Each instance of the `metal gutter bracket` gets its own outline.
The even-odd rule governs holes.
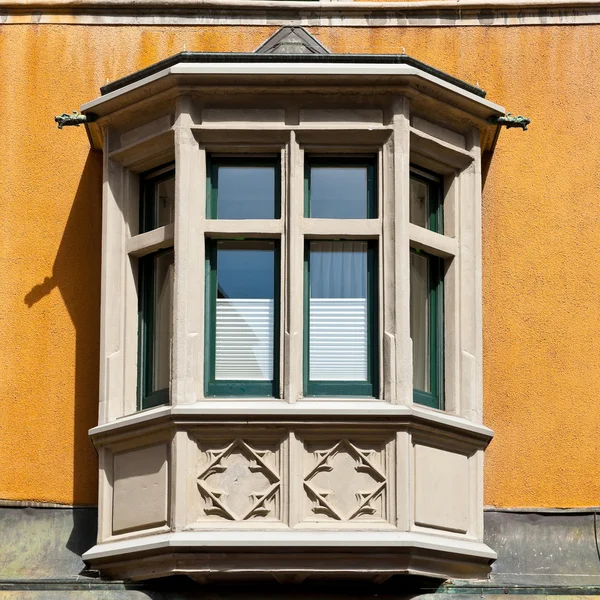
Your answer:
[[[84,115],[77,113],[79,112],[74,110],[72,114],[64,113],[60,115],[55,116],[54,120],[58,125],[58,129],[61,129],[66,126],[79,126],[79,125],[91,122],[95,120],[95,116],[91,114]]]
[[[513,128],[522,128],[525,132],[527,128],[531,121],[529,118],[522,116],[511,116],[511,113],[507,113],[507,116],[494,116],[489,118],[488,122],[493,125],[504,126],[508,129]]]

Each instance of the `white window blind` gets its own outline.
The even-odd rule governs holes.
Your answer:
[[[215,380],[273,380],[274,306],[274,299],[246,299],[218,298],[216,302],[216,345]]]
[[[367,381],[367,298],[311,298],[309,310],[310,316],[310,356],[309,365],[310,379],[314,381]]]

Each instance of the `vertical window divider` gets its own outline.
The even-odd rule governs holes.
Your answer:
[[[289,140],[289,157],[288,164],[289,182],[287,204],[288,228],[288,277],[285,288],[287,299],[287,342],[284,357],[287,367],[284,398],[290,403],[295,403],[303,394],[303,328],[308,324],[304,322],[303,311],[303,296],[302,292],[304,277],[304,196],[305,189],[304,164],[304,151],[300,146],[296,137],[296,132],[292,129]]]
[[[279,166],[279,217],[282,227],[279,248],[280,259],[279,280],[279,384],[279,398],[286,399],[285,391],[287,374],[287,369],[285,357],[288,352],[287,346],[289,319],[287,310],[288,302],[288,295],[286,291],[286,284],[289,266],[288,253],[288,236],[287,232],[289,189],[289,154],[290,144],[289,139],[281,148]]]
[[[391,109],[391,118],[393,130],[392,169],[394,202],[393,203],[393,231],[394,279],[392,283],[395,318],[393,330],[395,337],[395,394],[391,399],[392,403],[409,405],[413,404],[412,367],[412,346],[410,336],[410,245],[409,226],[410,186],[410,103],[407,97],[399,96],[394,99]]]

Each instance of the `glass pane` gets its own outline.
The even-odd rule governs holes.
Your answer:
[[[410,183],[410,201],[409,218],[410,222],[419,226],[426,228],[428,227],[429,201],[428,186],[423,182],[411,178]]]
[[[309,371],[311,381],[368,381],[367,356],[367,242],[344,241],[340,242],[310,242]]]
[[[232,165],[216,165],[217,176],[213,186],[217,186],[216,195],[216,218],[223,219],[275,219],[276,203],[277,170],[275,165],[254,166]]]
[[[368,218],[368,166],[316,166],[312,165],[310,169],[310,217],[316,218],[363,219]]]
[[[155,219],[156,227],[159,227],[173,223],[174,219],[175,191],[175,179],[173,177],[156,184],[156,201],[155,208],[156,212]]]
[[[274,244],[259,242],[218,242],[217,247],[216,347],[215,352],[215,380],[246,380],[269,381],[273,379],[274,325],[274,295],[275,265]]]
[[[153,359],[152,392],[168,388],[170,384],[171,362],[171,346],[173,331],[173,309],[172,305],[173,295],[174,265],[174,251],[157,255],[154,260],[155,285],[154,290],[154,312],[155,320],[153,330]]]
[[[412,341],[413,361],[413,388],[425,392],[430,392],[430,365],[429,330],[429,259],[425,256],[410,252],[410,329]]]

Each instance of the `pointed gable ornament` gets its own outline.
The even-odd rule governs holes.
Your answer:
[[[296,26],[283,26],[276,33],[265,41],[255,52],[259,54],[277,54],[281,55],[306,54],[328,54],[331,52],[326,48],[302,27]]]

